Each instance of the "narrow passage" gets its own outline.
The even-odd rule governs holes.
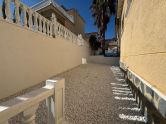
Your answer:
[[[132,94],[131,91],[123,78],[123,75],[118,67],[111,67],[107,65],[93,64],[86,64],[88,65],[83,65],[61,74],[58,76],[64,77],[66,81],[65,100],[65,116],[66,124],[144,124],[145,118],[141,114],[140,110],[137,106],[135,99]]]

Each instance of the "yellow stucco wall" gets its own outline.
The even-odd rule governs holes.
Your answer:
[[[132,0],[131,6],[127,17],[125,17],[124,24],[124,30],[121,41],[121,62],[125,63],[129,68],[151,84],[151,85],[155,87],[159,90],[166,95],[166,0]],[[123,14],[125,14],[127,6],[127,0],[125,0]]]
[[[6,97],[15,93],[21,90],[37,84],[47,79],[52,76],[72,68],[77,66],[81,64],[82,57],[86,58],[89,52],[88,47],[84,46],[79,46],[72,42],[63,38],[59,37],[55,39],[38,32],[31,31],[15,24],[8,23],[0,19],[0,99]]]

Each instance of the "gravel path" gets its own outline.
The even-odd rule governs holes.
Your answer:
[[[65,98],[65,116],[66,124],[142,124],[144,120],[144,119],[141,115],[134,98],[133,98],[127,85],[122,78],[122,73],[115,67],[109,68],[111,67],[106,65],[92,64],[88,64],[86,65],[82,65],[76,68],[61,74],[58,76],[64,77],[66,81]]]

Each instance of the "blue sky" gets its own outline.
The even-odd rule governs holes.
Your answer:
[[[98,31],[96,27],[92,24],[94,24],[94,20],[91,15],[90,9],[89,9],[92,2],[92,0],[55,0],[58,4],[63,5],[67,8],[76,8],[80,14],[84,19],[86,21],[85,32],[93,32]],[[111,38],[115,36],[115,32],[114,29],[115,31],[114,22],[114,17],[112,17],[107,29],[106,36],[106,38]],[[40,1],[42,0],[20,0],[24,3],[29,6],[31,6]],[[3,0],[0,0],[1,1]]]
[[[92,24],[94,24],[94,19],[92,18],[90,9],[89,9],[92,2],[92,0],[55,0],[60,4],[65,5],[65,7],[70,8],[76,8],[79,12],[81,16],[85,19],[86,23],[85,32],[91,32],[98,31],[96,27]],[[112,17],[111,21],[108,26],[108,28],[106,34],[106,38],[111,38],[115,36],[114,29],[115,29],[114,26],[114,17]]]

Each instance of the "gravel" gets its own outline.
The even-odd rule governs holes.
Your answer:
[[[129,110],[131,109],[124,109],[127,108],[137,108],[137,105],[135,101],[131,100],[124,100],[114,99],[117,97],[123,97],[123,94],[122,96],[113,94],[112,87],[115,87],[115,85],[111,85],[111,83],[115,84],[117,83],[121,83],[125,84],[124,86],[128,85],[122,80],[118,81],[114,77],[122,79],[123,74],[119,72],[117,75],[115,70],[111,71],[110,66],[106,65],[94,64],[88,64],[86,65],[82,65],[78,67],[66,72],[59,75],[57,76],[64,77],[66,81],[65,82],[66,87],[65,92],[65,116],[66,124],[141,124],[144,122],[130,119],[133,117],[128,117],[129,116],[142,116],[140,111],[134,111],[135,109]],[[132,94],[129,95],[124,97],[129,97],[133,99]],[[123,88],[118,85],[117,87],[119,88]],[[126,119],[125,116],[127,116],[127,117]]]
[[[129,95],[130,90],[123,78],[123,74],[118,67],[111,67],[107,65],[95,64],[88,64],[84,65],[81,65],[75,68],[63,73],[56,76],[57,77],[61,77],[65,78],[65,123],[63,124],[144,124],[144,118],[139,110],[138,106],[135,101],[131,93]],[[47,114],[47,110],[45,102],[41,102],[39,107],[36,113],[36,124],[47,124],[46,120]],[[16,116],[9,120],[9,124],[21,124],[22,114],[22,113]]]

